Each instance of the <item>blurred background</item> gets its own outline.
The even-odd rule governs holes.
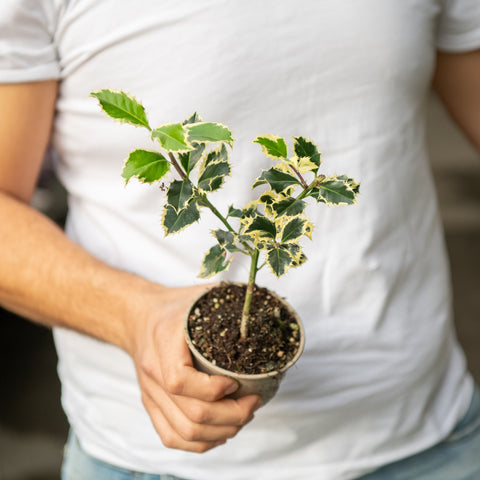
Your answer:
[[[60,387],[56,372],[56,356],[50,331],[0,309],[0,480],[58,480],[63,448],[67,434],[68,426],[60,405]],[[429,107],[429,130],[428,135],[433,170],[446,232],[446,240],[450,256],[455,303],[456,327],[460,341],[465,349],[470,368],[476,379],[480,382],[480,173],[480,157],[451,121],[436,97],[432,96]],[[34,199],[34,205],[62,225],[65,217],[65,195],[47,166]]]

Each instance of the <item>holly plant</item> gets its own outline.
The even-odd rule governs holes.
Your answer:
[[[262,171],[251,188],[263,186],[257,199],[240,208],[231,204],[223,214],[208,199],[209,194],[220,189],[231,172],[229,153],[234,141],[231,131],[220,123],[204,122],[196,112],[181,123],[168,123],[153,129],[150,125],[144,108],[135,98],[124,92],[105,89],[90,94],[97,99],[105,113],[116,120],[146,129],[159,147],[154,150],[136,149],[129,154],[121,174],[127,184],[133,176],[143,183],[160,182],[166,194],[162,220],[165,235],[176,234],[200,219],[201,208],[208,208],[220,221],[220,227],[212,232],[215,242],[203,258],[199,277],[208,278],[229,268],[234,254],[238,253],[250,256],[250,269],[240,330],[243,339],[248,336],[250,306],[257,273],[266,264],[277,278],[283,275],[290,269],[298,267],[306,261],[300,242],[303,237],[311,238],[314,224],[304,215],[308,199],[328,205],[355,204],[360,185],[346,175],[326,176],[318,173],[322,158],[316,145],[306,137],[293,137],[292,151],[289,155],[286,139],[269,134],[258,136],[254,141],[274,163],[270,169]],[[164,185],[166,175],[172,171],[177,178]],[[260,253],[264,262],[259,265]]]

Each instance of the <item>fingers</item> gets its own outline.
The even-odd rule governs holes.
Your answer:
[[[238,389],[238,384],[233,380],[227,377],[218,375],[211,376],[205,373],[197,371],[192,365],[177,365],[167,369],[162,369],[162,377],[161,384],[170,394],[175,395],[192,398],[209,402],[213,402],[233,393]]]
[[[255,395],[246,396],[236,400],[228,398],[214,401],[206,401],[196,398],[173,394],[149,378],[143,381],[143,389],[158,406],[167,413],[171,413],[175,414],[171,407],[175,406],[182,414],[182,418],[192,423],[203,425],[232,426],[241,426],[247,423],[251,419],[253,412],[261,406],[261,401],[259,397]]]
[[[184,398],[180,397],[173,397],[174,402],[188,420],[196,424],[204,425],[225,426],[237,426],[241,427],[250,422],[253,418],[254,412],[263,404],[257,395],[249,395],[236,400],[232,399],[225,399],[215,402],[204,402],[196,400],[188,401]]]
[[[203,453],[226,442],[226,439],[222,439],[217,441],[192,441],[186,440],[172,428],[164,414],[148,396],[144,396],[142,399],[145,407],[160,438],[165,447],[198,453]]]
[[[224,376],[210,376],[193,368],[192,358],[183,336],[183,329],[179,333],[171,332],[168,342],[163,339],[144,349],[137,363],[137,367],[140,372],[155,382],[172,395],[188,397],[210,402],[218,400],[232,393],[237,390],[238,385],[234,380]]]
[[[149,378],[144,388],[142,400],[162,441],[167,447],[181,449],[196,452],[202,452],[222,444],[227,440],[234,437],[243,426],[253,419],[253,413],[260,403],[258,397],[253,395],[236,400],[230,399],[225,399],[214,402],[207,402],[180,396],[172,396],[157,385]]]
[[[133,354],[139,383],[142,393],[142,401],[162,441],[167,447],[196,452],[203,452],[221,444],[236,435],[241,428],[253,418],[253,413],[261,404],[258,396],[252,395],[236,400],[225,398],[239,387],[233,379],[223,376],[210,376],[194,369],[191,355],[184,338],[183,319],[193,296],[198,289],[187,288],[166,290],[161,312],[151,309],[138,331]]]
[[[153,345],[146,349],[140,360],[140,368],[155,381],[171,394],[189,397],[207,401],[215,401],[234,392],[239,387],[234,380],[224,376],[211,376],[199,371],[194,368],[190,352],[185,340],[182,322],[176,320],[169,322],[160,322],[155,325],[153,333]]]

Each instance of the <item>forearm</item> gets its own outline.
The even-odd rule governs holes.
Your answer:
[[[0,102],[3,114],[0,121],[0,304],[46,326],[61,326],[76,330],[118,346],[130,354],[136,369],[142,399],[155,427],[165,444],[171,447],[198,452],[207,450],[230,438],[251,418],[258,397],[249,396],[239,400],[221,399],[237,386],[232,380],[221,376],[209,376],[194,369],[183,331],[183,320],[191,304],[207,288],[201,285],[179,288],[168,288],[106,265],[69,240],[54,223],[28,206],[49,137],[56,96],[56,83],[52,81],[0,86]]]
[[[438,53],[436,70],[433,82],[433,87],[442,100],[453,119],[460,127],[480,153],[480,49],[476,51],[458,54]]]
[[[112,343],[126,350],[130,350],[132,324],[139,315],[145,314],[144,310],[150,299],[157,294],[161,296],[163,288],[134,275],[114,269],[99,261],[69,240],[55,224],[38,212],[5,194],[0,194],[0,221],[2,225],[0,239],[0,303],[9,309],[47,326],[65,326]]]

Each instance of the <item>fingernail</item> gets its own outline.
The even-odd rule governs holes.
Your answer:
[[[255,404],[253,410],[254,411],[258,410],[263,404],[263,402],[261,398],[259,398]]]
[[[232,383],[225,391],[225,395],[229,395],[233,393],[238,390],[238,386],[239,387],[237,383]]]

